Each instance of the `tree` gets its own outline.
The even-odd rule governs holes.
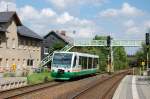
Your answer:
[[[75,47],[71,50],[73,51],[87,53],[98,55],[99,55],[99,70],[100,72],[104,72],[108,69],[107,68],[108,54],[110,54],[109,51],[108,47],[104,46],[100,47]],[[123,69],[127,67],[127,56],[124,48],[122,47],[113,47],[113,50],[115,50],[114,53],[114,62],[115,70],[118,70]],[[96,35],[93,39],[94,40],[107,40],[107,36],[100,36]]]
[[[65,45],[65,44],[61,42],[58,42],[54,43],[54,44],[52,48],[55,50],[59,50],[62,49]]]
[[[115,47],[113,48],[114,52],[114,69],[117,70],[124,69],[128,67],[128,64],[127,55],[125,51],[124,47]]]
[[[149,59],[150,57],[150,45],[148,46],[145,46],[147,45],[143,43],[142,46],[142,48],[136,52],[135,57],[136,55],[136,57],[139,62],[140,63],[141,61],[145,61],[146,63],[147,59],[147,47],[148,47],[149,50],[148,51]],[[141,64],[139,64],[137,65],[141,66]],[[146,66],[146,65],[145,64],[145,66]]]

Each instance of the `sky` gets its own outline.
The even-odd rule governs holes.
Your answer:
[[[46,35],[49,31],[54,30],[64,30],[66,31],[68,36],[74,37],[75,39],[79,38],[83,38],[85,39],[94,37],[96,35],[110,35],[115,39],[129,39],[131,40],[144,39],[145,35],[145,33],[149,31],[150,25],[150,0],[0,0],[0,11],[7,11],[7,5],[9,11],[16,11],[23,24],[25,25],[37,33],[42,36]]]

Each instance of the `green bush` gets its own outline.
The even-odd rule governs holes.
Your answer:
[[[53,80],[52,79],[50,73],[51,72],[43,71],[45,72],[38,73],[34,73],[30,75],[27,76],[28,82],[28,84],[36,84],[45,82]]]
[[[3,77],[15,77],[16,76],[15,72],[6,72],[8,73],[4,73]]]

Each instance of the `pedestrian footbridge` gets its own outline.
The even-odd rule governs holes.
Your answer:
[[[80,47],[87,46],[92,46],[90,47],[94,46],[98,46],[99,47],[103,46],[107,46],[107,40],[74,40],[73,42],[67,45],[59,51],[68,51],[74,47],[78,47],[76,46]],[[115,46],[118,47],[116,46],[131,47],[140,47],[144,42],[144,40],[111,40],[111,45],[110,45],[111,47]],[[51,53],[41,61],[40,66],[44,66],[52,60],[52,58],[53,52]]]

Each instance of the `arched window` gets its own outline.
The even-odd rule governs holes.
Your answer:
[[[12,48],[15,49],[15,39],[12,39]]]

